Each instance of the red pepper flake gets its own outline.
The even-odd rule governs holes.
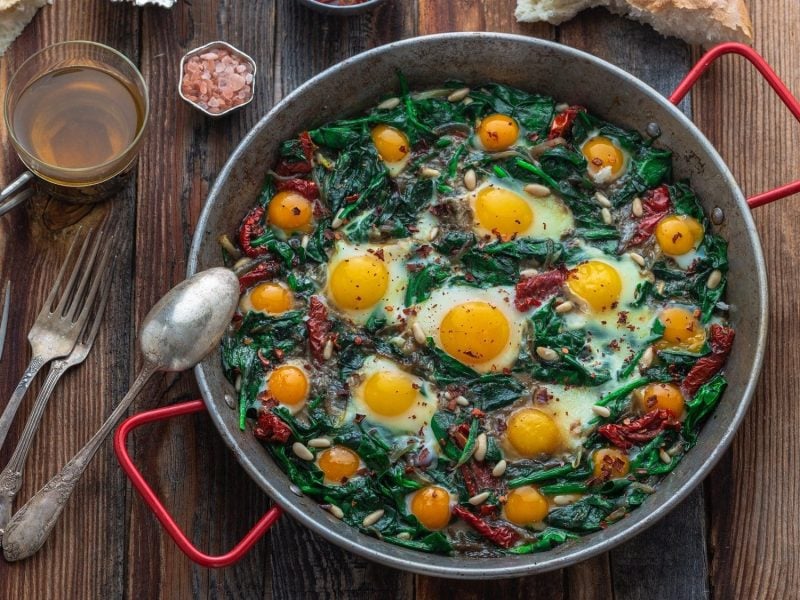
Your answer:
[[[557,269],[538,274],[534,276],[522,278],[517,284],[515,290],[515,298],[514,302],[517,309],[522,312],[529,310],[530,308],[540,306],[544,300],[560,291],[566,279],[567,273],[566,269],[562,266]]]
[[[650,411],[643,416],[633,421],[625,419],[622,424],[606,424],[598,428],[598,432],[616,446],[624,450],[628,449],[635,444],[646,442],[651,440],[663,430],[668,429],[680,430],[681,424],[668,409],[659,409]]]
[[[317,184],[313,181],[296,178],[292,179],[279,181],[276,186],[278,191],[291,191],[295,192],[309,200],[313,201],[319,198],[319,190]]]
[[[249,257],[255,257],[263,255],[267,253],[267,248],[263,247],[254,248],[251,244],[252,240],[258,237],[264,233],[263,219],[265,210],[263,207],[259,206],[254,208],[246,215],[241,224],[239,230],[239,245],[245,255]]]
[[[657,224],[671,209],[671,202],[667,185],[663,185],[648,191],[642,198],[643,213],[642,217],[638,220],[636,232],[626,244],[632,246],[638,245],[646,241],[653,233]]]
[[[318,361],[324,360],[323,355],[326,343],[330,337],[330,332],[333,324],[328,320],[328,312],[326,307],[318,296],[311,296],[309,303],[308,319],[306,323],[309,336],[309,344],[311,355]]]
[[[291,431],[287,424],[271,411],[273,407],[277,406],[277,402],[273,398],[269,396],[262,400],[262,406],[258,414],[257,423],[254,429],[254,436],[259,439],[267,442],[286,443],[291,436]]]
[[[359,199],[360,195],[359,193],[355,193],[345,197],[345,202],[349,204],[355,203],[358,199]]]
[[[251,286],[260,281],[276,277],[280,272],[281,268],[279,263],[275,260],[270,259],[260,263],[253,269],[243,275],[239,276],[240,294],[244,293]]]
[[[731,349],[735,335],[734,329],[714,324],[710,326],[709,334],[711,350],[711,355],[700,358],[685,377],[681,387],[685,396],[693,396],[701,386],[722,368]]]
[[[471,415],[476,418],[480,419],[485,417],[485,412],[477,408],[473,408],[471,411]]]
[[[519,534],[508,526],[494,526],[490,525],[483,519],[461,506],[455,505],[452,510],[453,514],[463,520],[480,534],[497,545],[504,548],[509,548],[515,544],[519,539]]]
[[[564,137],[565,133],[571,128],[577,116],[581,112],[585,112],[585,108],[577,105],[570,106],[555,116],[548,135],[548,139],[554,139],[558,137]]]

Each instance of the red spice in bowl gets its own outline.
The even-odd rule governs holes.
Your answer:
[[[181,96],[193,105],[211,116],[219,116],[247,103],[252,100],[255,71],[255,64],[249,56],[222,42],[217,42],[197,49],[187,54],[182,61],[182,75],[180,87]]]

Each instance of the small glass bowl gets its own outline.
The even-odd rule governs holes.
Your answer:
[[[255,90],[257,66],[253,58],[239,49],[224,41],[214,41],[194,49],[186,53],[181,60],[178,87],[180,97],[194,108],[208,116],[214,118],[221,117],[239,109],[249,104],[255,96]],[[229,107],[223,111],[214,113],[207,110],[185,96],[182,90],[183,79],[185,74],[184,71],[186,61],[193,57],[201,55],[214,49],[222,47],[229,51],[232,55],[249,64],[252,69],[253,79],[251,83],[251,93],[249,98],[245,101],[238,105]]]
[[[363,13],[373,9],[384,2],[386,0],[367,0],[358,4],[348,5],[337,5],[327,4],[313,0],[299,0],[300,3],[311,9],[328,15],[349,16]]]

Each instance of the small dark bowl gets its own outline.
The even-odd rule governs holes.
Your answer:
[[[298,0],[301,4],[315,11],[329,15],[350,16],[363,13],[373,9],[384,2],[386,0],[369,0],[356,4],[343,6],[339,5],[326,4],[315,0]]]

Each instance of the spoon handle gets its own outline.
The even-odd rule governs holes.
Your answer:
[[[147,363],[142,369],[128,392],[101,427],[83,448],[40,490],[14,515],[5,529],[2,542],[6,560],[13,561],[24,559],[36,553],[44,544],[81,476],[106,437],[116,426],[121,417],[125,414],[136,395],[157,369],[155,365]]]

